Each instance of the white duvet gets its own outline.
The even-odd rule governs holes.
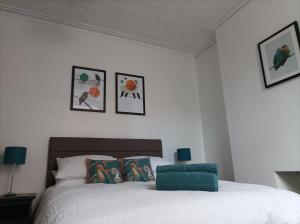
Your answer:
[[[128,182],[120,184],[109,185],[101,184],[87,184],[70,187],[52,187],[46,190],[43,196],[35,218],[35,224],[152,224],[243,224],[300,224],[300,195],[286,191],[258,185],[242,184],[231,182],[219,181],[219,192],[183,191],[155,191],[155,182]]]

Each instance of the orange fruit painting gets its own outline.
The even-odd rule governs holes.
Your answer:
[[[127,80],[126,83],[126,88],[131,91],[132,91],[136,90],[137,86],[136,82],[132,80]]]
[[[89,94],[94,97],[98,97],[100,94],[100,90],[96,87],[91,87],[89,90]]]

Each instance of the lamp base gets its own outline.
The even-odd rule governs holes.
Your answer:
[[[5,194],[4,193],[4,197],[12,197],[17,195],[17,194],[13,192],[10,192]]]

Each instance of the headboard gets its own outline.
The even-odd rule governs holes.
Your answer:
[[[153,156],[162,157],[162,143],[160,139],[125,139],[103,138],[88,138],[66,137],[51,137],[49,141],[49,146],[48,159],[46,181],[46,187],[54,185],[55,181],[51,172],[53,170],[57,170],[57,165],[56,158],[61,158],[82,155],[108,155],[113,156],[119,158],[130,156]]]

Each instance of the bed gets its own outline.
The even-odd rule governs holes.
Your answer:
[[[56,158],[87,154],[102,154],[123,157],[137,155],[162,157],[162,145],[159,139],[119,139],[73,138],[51,138],[49,146],[46,188],[35,216],[35,224],[74,224],[78,223],[93,224],[143,224],[183,223],[220,224],[257,224],[278,224],[282,223],[289,224],[300,224],[300,198],[298,194],[287,191],[259,185],[244,184],[224,181],[219,181],[219,192],[183,191],[155,191],[155,182],[129,182],[118,184],[83,184],[75,186],[55,186],[51,171],[56,169]]]

